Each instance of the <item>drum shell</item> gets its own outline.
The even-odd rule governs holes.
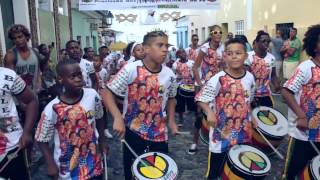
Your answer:
[[[298,178],[300,180],[317,180],[317,179],[313,172],[312,171],[312,164],[311,162],[313,161],[310,161],[306,167],[305,167],[301,173]]]
[[[200,131],[200,138],[203,143],[208,145],[209,143],[209,130],[206,119],[204,117],[202,120],[202,125]]]
[[[255,128],[252,132],[253,132],[252,137],[252,144],[260,149],[261,149],[268,152],[271,151],[272,151],[272,149],[258,132]],[[260,131],[265,137],[275,148],[279,146],[280,145],[282,140],[284,137],[285,136],[280,136],[276,137],[266,133],[259,128]]]
[[[178,89],[179,96],[180,94],[182,97],[189,98],[194,98],[195,96],[195,92],[193,91],[186,90],[180,87]]]

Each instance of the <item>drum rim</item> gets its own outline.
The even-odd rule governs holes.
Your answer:
[[[202,128],[200,128],[200,133],[199,133],[200,139],[204,144],[209,145],[209,142],[210,142],[210,138],[208,137],[208,141],[205,141],[205,138],[203,137],[204,136],[202,131]],[[209,135],[208,135],[209,136]]]
[[[190,85],[180,84],[179,87],[179,89],[181,89],[187,92],[194,92],[195,94],[195,86],[194,85]],[[189,86],[193,87],[193,90],[189,90],[182,87],[184,86],[188,86],[191,87]]]
[[[252,110],[252,114],[254,118],[257,118],[257,121],[261,122],[258,118],[256,114],[258,113],[254,113],[254,111],[259,110],[261,108],[271,109],[271,110],[275,111],[281,115],[282,116],[283,116],[286,121],[283,121],[287,123],[288,123],[288,119],[284,116],[284,114],[277,110],[273,108],[265,106],[259,106],[257,107]],[[271,134],[259,127],[259,123],[258,122],[258,127],[256,128],[260,128],[258,129],[264,132],[262,133],[266,133],[265,134],[277,139],[281,139],[286,135],[288,134],[288,127],[284,127],[286,128],[286,133],[283,133],[285,134],[281,136],[281,135],[276,136]],[[263,125],[267,127],[271,125]],[[279,138],[280,137],[282,138]]]
[[[319,162],[320,160],[320,155],[318,155],[314,157],[311,161],[309,165],[309,170],[308,170],[311,174],[311,176],[312,174],[314,178],[318,178],[317,177],[314,171],[313,165],[314,161],[316,161],[317,158]],[[320,172],[319,175],[320,177]]]
[[[172,168],[173,170],[175,167],[176,171],[176,175],[174,179],[176,179],[178,176],[179,172],[177,163],[174,161],[175,160],[166,154],[161,152],[150,151],[152,152],[150,152],[144,153],[140,155],[139,154],[139,158],[143,158],[149,155],[150,154],[155,154],[153,153],[159,154],[163,157],[168,157],[166,158],[171,159],[174,164],[171,164]],[[134,167],[137,167],[138,163],[136,158],[133,163],[131,167],[131,172],[134,178],[138,178],[134,173]],[[159,177],[161,178],[153,179],[151,180],[162,180],[163,177]],[[144,178],[147,179],[152,179],[150,178]]]
[[[257,174],[252,172],[246,171],[244,170],[240,167],[234,162],[232,160],[230,155],[230,151],[231,149],[229,150],[228,155],[228,160],[233,163],[236,168],[237,166],[237,169],[245,174],[248,174],[248,172],[252,174],[251,175],[259,176],[263,176],[268,174],[270,172],[271,168],[271,162],[267,155],[265,154],[259,149],[249,145],[244,144],[241,144],[237,146],[244,146],[250,147],[255,149],[265,156],[268,159],[265,159],[267,164],[268,164],[269,168],[269,170],[264,173],[261,173]],[[236,146],[234,146],[230,148],[235,148]],[[246,172],[243,172],[244,171]]]
[[[195,96],[195,91],[188,91],[182,90],[180,87],[177,91],[177,93],[181,96],[185,98],[194,98]],[[190,94],[191,95],[182,95],[184,94],[180,92],[183,91]]]

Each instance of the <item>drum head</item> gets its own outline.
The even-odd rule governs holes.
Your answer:
[[[311,163],[311,169],[310,167],[312,174],[312,176],[316,179],[320,179],[320,171],[319,173],[320,169],[320,155],[319,155],[315,157],[314,157]]]
[[[228,155],[230,160],[237,168],[239,170],[246,174],[257,175],[263,175],[267,174],[270,170],[271,168],[271,164],[269,159],[264,153],[257,149],[251,146],[245,145],[236,145],[231,148]]]
[[[141,155],[135,160],[132,166],[132,172],[134,177],[139,180],[160,180],[165,179],[172,180],[176,179],[176,178],[178,174],[178,170],[177,165],[174,160],[165,154],[157,152],[150,152]]]
[[[258,126],[259,129],[265,133],[277,137],[285,136],[288,132],[288,123],[286,118],[278,111],[272,108],[263,106],[260,106],[254,109],[253,110],[253,117],[257,120]]]

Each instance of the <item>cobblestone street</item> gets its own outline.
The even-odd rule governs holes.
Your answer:
[[[179,172],[178,180],[198,180],[205,179],[204,177],[207,168],[208,148],[207,146],[200,142],[200,146],[198,147],[198,151],[194,156],[190,155],[186,152],[190,145],[192,141],[192,134],[182,134],[184,135],[169,136],[169,149],[170,153],[169,156],[173,158],[176,162],[178,166]],[[121,144],[118,139],[111,139],[113,140],[108,140],[110,149],[110,152],[108,158],[108,178],[111,180],[120,180],[124,179],[123,175],[122,164],[122,155]],[[272,170],[265,180],[275,180],[280,179],[282,170],[284,165],[284,161],[280,159],[276,156],[271,156],[270,158],[272,165]],[[48,179],[45,174],[46,172],[45,166],[43,164],[34,169],[33,170],[33,179],[36,180]],[[186,132],[192,130],[194,119],[189,118],[194,116],[190,113],[185,114],[186,120],[185,118],[184,126],[179,130]],[[287,106],[283,104],[282,100],[279,96],[275,98],[276,108],[286,115],[286,110]],[[285,155],[286,149],[287,137],[278,148],[281,154]],[[111,123],[108,124],[111,126]]]

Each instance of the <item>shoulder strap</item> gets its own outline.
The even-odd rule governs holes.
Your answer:
[[[14,65],[16,65],[18,60],[18,50],[15,48],[12,49],[12,50],[14,54]]]

